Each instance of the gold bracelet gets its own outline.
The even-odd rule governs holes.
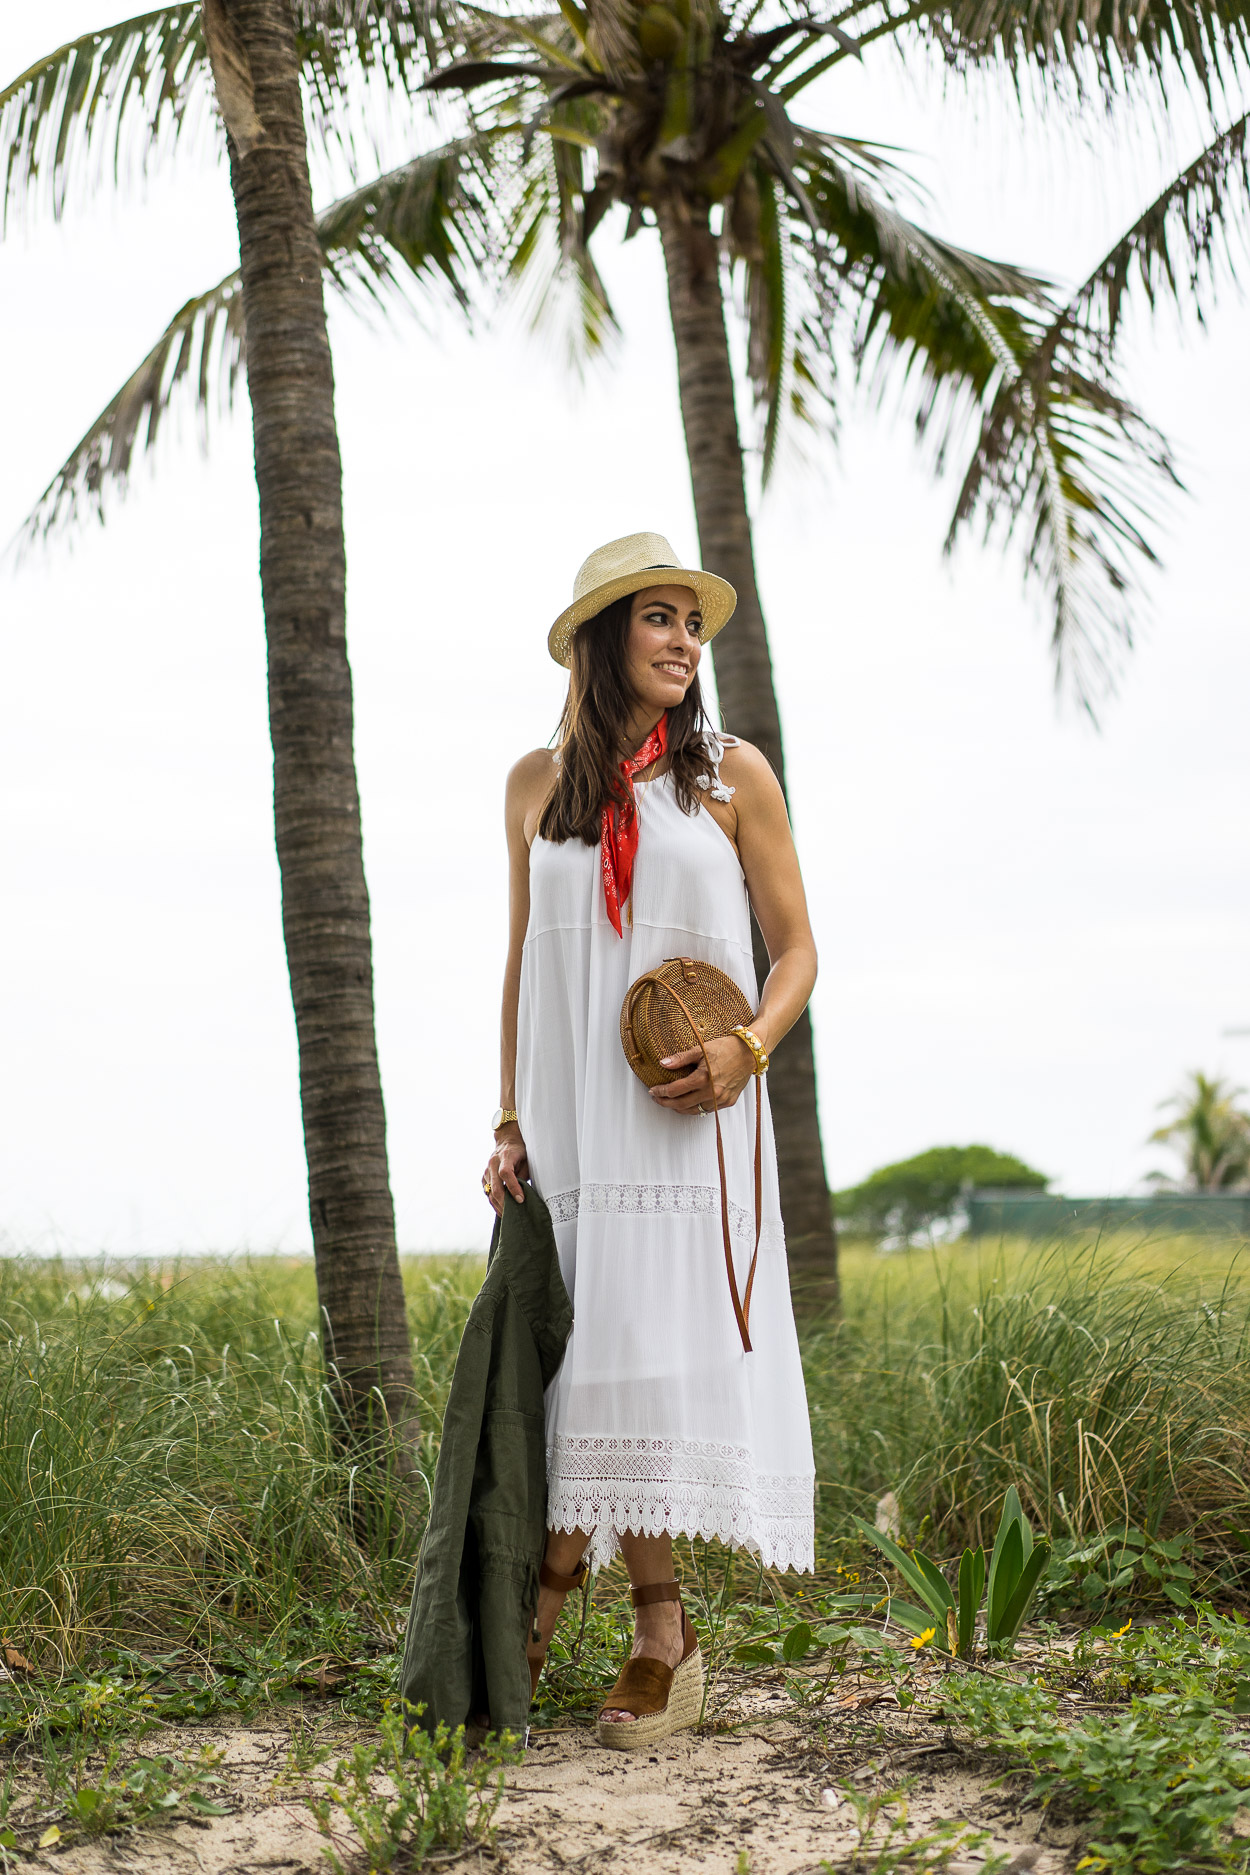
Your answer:
[[[770,1062],[769,1054],[754,1031],[744,1025],[738,1025],[732,1031],[748,1048],[753,1058],[754,1065],[753,1072],[758,1076],[767,1072]]]

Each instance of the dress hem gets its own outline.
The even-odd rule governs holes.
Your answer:
[[[547,1451],[549,1527],[566,1532],[582,1529],[591,1535],[590,1562],[596,1570],[609,1563],[619,1547],[619,1533],[699,1537],[758,1555],[765,1567],[814,1571],[814,1473],[767,1474],[756,1471],[748,1449],[724,1443],[656,1438],[574,1437],[558,1434]]]
[[[757,1556],[764,1568],[812,1575],[815,1569],[814,1527],[792,1535],[782,1533],[764,1523],[743,1530],[736,1520],[718,1520],[715,1515],[698,1518],[668,1515],[663,1509],[652,1511],[636,1503],[571,1505],[562,1510],[548,1508],[548,1527],[563,1534],[584,1531],[591,1537],[586,1559],[593,1574],[608,1566],[619,1551],[621,1534],[694,1538],[720,1542],[728,1548]]]

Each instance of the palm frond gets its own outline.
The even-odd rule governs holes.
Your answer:
[[[483,132],[423,155],[334,203],[317,218],[327,279],[357,309],[407,303],[405,283],[430,291],[438,285],[467,313],[470,275],[489,267],[487,224],[493,210],[489,165],[493,135]],[[136,370],[79,441],[18,531],[23,547],[93,510],[102,520],[107,492],[125,490],[137,455],[152,451],[168,409],[188,398],[197,413],[205,442],[213,403],[223,410],[231,406],[246,353],[241,279],[237,271],[181,308]]]
[[[116,185],[131,161],[143,169],[158,150],[172,147],[188,126],[214,119],[214,91],[203,32],[201,0],[178,0],[67,43],[0,90],[0,159],[4,172],[0,228],[17,202],[34,209],[41,201],[59,218],[71,193],[109,175]],[[296,11],[297,50],[307,87],[311,132],[315,141],[334,141],[353,162],[356,154],[349,120],[358,74],[379,71],[389,85],[414,96],[427,69],[437,8],[405,0],[302,0]]]
[[[423,89],[430,91],[447,90],[466,92],[484,85],[535,79],[551,82],[563,82],[568,76],[566,69],[516,61],[476,59],[459,59],[441,67],[426,80]]]
[[[6,226],[12,203],[44,195],[55,217],[62,213],[72,181],[98,148],[118,180],[128,155],[144,163],[165,137],[176,138],[185,125],[193,101],[207,105],[213,92],[198,0],[183,0],[67,43],[0,90],[0,157],[4,172],[0,226]]]
[[[385,32],[396,42],[415,44],[440,27],[454,10],[438,0],[293,0],[292,9],[299,30],[324,30],[374,35]]]
[[[521,153],[511,197],[496,200],[503,220],[503,260],[510,287],[522,302],[530,328],[554,334],[567,362],[579,373],[605,351],[618,330],[608,293],[591,254],[587,238],[585,152],[581,138],[570,138],[568,123],[541,126],[542,138],[535,138],[528,129],[516,136]]]
[[[980,433],[959,494],[947,539],[948,552],[964,528],[979,518],[987,537],[999,526],[1005,539],[1023,527],[1026,574],[1040,577],[1054,603],[1052,646],[1057,687],[1066,685],[1092,716],[1098,697],[1113,688],[1119,656],[1132,645],[1131,596],[1140,564],[1158,564],[1147,530],[1157,520],[1160,494],[1181,485],[1165,438],[1111,383],[1105,348],[1073,324],[1066,307],[1055,320],[1034,330],[1032,344],[1000,378],[984,409]]]
[[[990,299],[1044,302],[1048,283],[1033,272],[965,250],[930,233],[902,212],[896,199],[910,181],[893,163],[889,152],[862,142],[789,125],[792,142],[788,165],[803,184],[803,197],[795,202],[813,232],[812,250],[826,278],[852,285],[864,309],[858,349],[865,350],[882,318],[906,321],[913,300],[926,315],[939,278],[964,295],[971,305]]]
[[[295,0],[296,48],[306,88],[309,136],[314,143],[334,143],[356,173],[358,156],[353,125],[354,107],[358,102],[360,76],[380,75],[387,88],[413,99],[441,47],[440,28],[447,24],[454,5],[428,0]]]
[[[787,271],[788,248],[783,236],[778,182],[766,164],[756,162],[744,168],[725,218],[725,242],[731,261],[740,263],[743,274],[743,308],[747,332],[747,367],[756,404],[762,413],[762,479],[766,486],[774,466],[783,413],[788,338]]]
[[[464,8],[465,15],[472,23],[471,29],[462,35],[468,48],[478,56],[494,55],[506,49],[515,52],[519,42],[546,59],[576,71],[585,70],[586,34],[589,22],[585,17],[570,19],[568,5],[555,15],[506,16],[478,6],[470,5]]]
[[[1222,269],[1235,278],[1239,261],[1244,264],[1250,224],[1250,115],[1243,115],[1219,134],[1200,156],[1168,185],[1096,267],[1072,299],[1072,318],[1098,325],[1112,346],[1118,335],[1125,299],[1136,279],[1152,311],[1161,297],[1172,299],[1180,310],[1190,309],[1204,323],[1218,274]]]
[[[1106,338],[1081,327],[1043,279],[1016,267],[958,249],[915,224],[879,192],[861,160],[851,164],[835,140],[800,131],[794,161],[805,182],[806,206],[790,205],[790,235],[828,352],[849,341],[855,371],[881,395],[891,383],[909,393],[918,435],[933,438],[939,473],[953,444],[979,416],[979,435],[962,483],[947,546],[974,520],[1009,537],[1023,528],[1026,574],[1041,580],[1053,600],[1055,673],[1088,709],[1112,681],[1118,647],[1131,642],[1129,598],[1136,568],[1156,559],[1148,537],[1162,491],[1178,483],[1165,440],[1116,389]]]
[[[1091,68],[1110,95],[1119,91],[1126,79],[1148,78],[1164,96],[1195,86],[1208,102],[1224,90],[1236,66],[1250,53],[1250,0],[1136,0],[1126,7],[1117,0],[953,0],[949,6],[925,14],[922,28],[938,43],[948,63],[956,68],[990,64],[1005,66],[1020,90],[1033,73],[1052,83],[1060,75],[1080,94]]]
[[[492,247],[487,228],[494,212],[492,197],[492,147],[506,132],[488,130],[475,133],[420,156],[343,197],[316,217],[328,278],[348,299],[362,291],[379,305],[405,278],[426,287],[440,281],[463,311],[469,310],[471,278],[489,270]]]
[[[189,390],[200,415],[203,436],[207,436],[207,420],[214,388],[225,406],[231,405],[244,353],[244,324],[240,275],[237,270],[212,289],[184,304],[139,366],[102,411],[53,478],[18,532],[21,546],[77,520],[85,507],[102,518],[106,488],[124,489],[129,480],[136,451],[147,452],[154,448],[164,415],[180,391]]]

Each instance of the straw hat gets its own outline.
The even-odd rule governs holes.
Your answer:
[[[737,594],[730,584],[716,575],[682,566],[668,541],[657,533],[640,533],[617,539],[595,550],[583,563],[574,580],[574,603],[559,615],[550,630],[548,643],[551,656],[560,666],[570,666],[572,636],[579,626],[617,599],[652,586],[679,585],[691,588],[698,598],[703,618],[699,639],[706,644],[728,622],[736,606]]]

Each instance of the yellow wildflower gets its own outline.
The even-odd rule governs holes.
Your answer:
[[[923,1630],[919,1636],[913,1636],[910,1641],[911,1647],[916,1650],[922,1649],[932,1642],[936,1634],[936,1629],[932,1626]]]

